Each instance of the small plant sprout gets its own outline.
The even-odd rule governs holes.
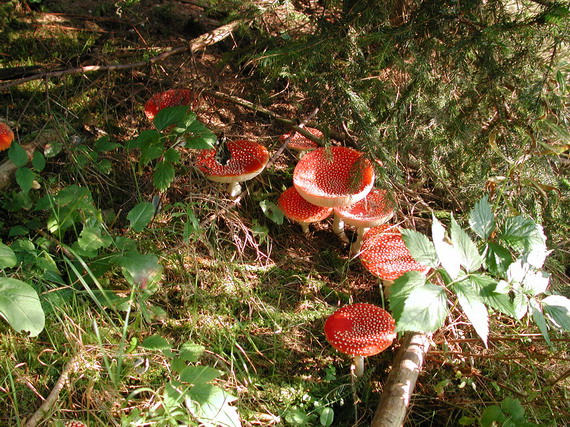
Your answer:
[[[305,155],[296,165],[293,175],[293,183],[300,195],[309,202],[317,206],[330,207],[348,206],[357,202],[365,197],[372,188],[375,176],[374,170],[369,160],[365,158],[363,153],[350,148],[334,146],[319,148]]]
[[[166,91],[154,94],[145,104],[144,109],[145,115],[149,120],[153,120],[157,113],[164,108],[176,106],[188,106],[192,108],[196,108],[198,100],[194,91],[187,89],[171,89]]]
[[[278,200],[278,206],[287,218],[300,224],[305,234],[308,234],[309,230],[309,223],[316,222],[323,220],[331,214],[333,208],[322,207],[316,206],[310,203],[300,196],[295,187],[290,187],[281,194]]]
[[[358,377],[362,376],[364,369],[364,357],[375,355],[383,351],[391,345],[396,336],[394,319],[387,311],[377,306],[366,303],[357,303],[342,307],[331,315],[327,320],[324,327],[326,338],[333,347],[341,352],[354,357],[354,374]]]
[[[279,141],[283,143],[289,138],[287,145],[288,148],[297,152],[297,158],[300,159],[308,152],[314,150],[318,148],[318,144],[310,139],[299,133],[294,130],[280,136]],[[322,138],[323,134],[321,131],[315,128],[305,127],[305,131],[306,130],[318,138]]]
[[[14,139],[14,134],[10,127],[4,123],[0,123],[0,151],[2,151],[8,149]]]
[[[216,149],[204,150],[199,153],[197,160],[197,166],[199,170],[203,172],[207,179],[216,182],[228,183],[228,192],[231,198],[237,197],[241,192],[240,182],[250,180],[262,172],[269,159],[269,153],[266,147],[257,143],[245,140],[239,140],[226,143],[229,152],[228,157],[225,162],[219,163],[217,156],[218,154]]]

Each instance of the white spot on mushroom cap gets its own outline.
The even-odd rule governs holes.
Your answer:
[[[322,207],[317,206],[310,203],[300,196],[295,187],[290,187],[281,194],[278,200],[278,206],[286,217],[292,220],[308,223],[320,221],[326,218],[332,212],[332,208]]]
[[[382,224],[388,221],[394,214],[394,207],[392,201],[388,198],[385,190],[381,189],[372,189],[363,199],[350,206],[334,208],[336,213],[347,224],[359,227],[370,227]]]

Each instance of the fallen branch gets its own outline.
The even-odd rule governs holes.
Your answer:
[[[176,47],[153,57],[148,60],[125,64],[101,65],[95,65],[50,71],[39,73],[0,85],[0,90],[4,90],[30,81],[50,78],[73,74],[81,74],[98,71],[117,71],[146,66],[154,64],[158,62],[163,61],[173,55],[189,51],[194,52],[201,50],[218,42],[229,36],[238,26],[248,22],[245,20],[235,20],[210,32],[204,34],[190,41],[187,45]]]
[[[413,391],[426,354],[430,345],[429,337],[422,333],[409,333],[404,334],[402,345],[395,359],[393,367],[388,377],[378,406],[370,427],[397,427],[402,426]]]

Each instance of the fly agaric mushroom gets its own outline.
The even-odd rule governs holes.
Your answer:
[[[334,207],[351,205],[364,198],[372,188],[375,176],[373,168],[369,160],[365,158],[363,153],[347,147],[333,146],[335,147],[321,147],[305,155],[296,165],[293,175],[293,183],[300,195],[314,205],[326,207]]]
[[[342,222],[353,226],[357,228],[357,238],[351,247],[351,254],[355,255],[360,251],[363,235],[371,227],[383,224],[390,220],[394,214],[394,209],[393,204],[386,194],[386,191],[381,189],[372,189],[365,198],[350,206],[346,207],[339,207],[334,209],[335,213],[335,222],[333,225],[334,232],[342,237],[344,231],[341,227]]]
[[[354,374],[358,377],[364,373],[364,357],[375,355],[383,351],[390,346],[396,337],[395,326],[395,321],[389,313],[380,307],[366,303],[355,303],[341,308],[332,314],[327,320],[324,327],[326,339],[336,349],[341,352],[354,357]]]
[[[84,423],[80,421],[74,420],[70,421],[66,421],[64,425],[64,427],[86,427],[88,426]]]
[[[293,221],[298,222],[306,235],[309,231],[309,223],[316,222],[323,220],[331,214],[333,208],[321,207],[317,206],[310,203],[300,196],[295,187],[290,187],[282,193],[278,199],[278,206],[286,217]]]
[[[188,89],[170,89],[166,91],[154,94],[145,104],[144,108],[145,114],[149,120],[153,120],[156,114],[162,109],[173,106],[190,106],[195,109],[198,101],[195,92]]]
[[[14,138],[14,134],[10,127],[4,123],[0,123],[0,152],[9,148]]]
[[[269,152],[265,146],[246,140],[230,141],[226,144],[229,155],[229,159],[223,164],[218,162],[216,149],[202,150],[198,156],[197,161],[197,168],[204,173],[207,179],[216,182],[228,183],[228,192],[232,198],[238,196],[241,192],[240,182],[250,180],[262,172],[269,159]]]
[[[300,159],[308,152],[318,148],[318,144],[310,139],[299,133],[294,130],[284,134],[279,137],[279,141],[283,143],[289,138],[290,138],[287,144],[287,147],[297,152],[297,158]],[[320,139],[324,134],[319,130],[315,128],[307,127],[303,128],[315,136]]]
[[[397,227],[392,225],[384,224],[369,229],[364,235],[362,241],[362,246],[359,254],[362,263],[368,271],[381,279],[387,289],[393,282],[396,279],[409,271],[418,271],[426,275],[430,268],[419,263],[412,257],[401,236],[401,233]]]

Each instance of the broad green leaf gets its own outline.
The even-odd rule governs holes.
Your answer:
[[[542,335],[549,346],[553,346],[548,333],[548,329],[544,315],[538,302],[534,298],[530,298],[530,305],[532,312],[533,319],[536,324],[541,332]]]
[[[155,212],[154,206],[149,202],[141,202],[131,209],[127,215],[127,219],[130,221],[130,225],[132,229],[136,232],[140,232],[146,227],[153,217]]]
[[[562,329],[570,332],[570,299],[559,295],[552,295],[545,298],[541,301],[543,306],[544,311],[552,322],[558,329]]]
[[[46,158],[52,158],[56,156],[61,152],[63,148],[63,144],[59,141],[53,141],[45,145],[43,153]]]
[[[205,347],[204,346],[188,342],[183,344],[180,348],[180,355],[179,357],[183,360],[187,362],[194,363],[198,361],[200,357],[205,351]]]
[[[460,266],[461,256],[457,249],[449,243],[447,241],[445,234],[445,229],[438,219],[433,214],[432,219],[432,238],[436,253],[443,267],[451,278],[454,280],[458,277],[460,270]]]
[[[15,171],[15,177],[16,181],[24,193],[28,193],[31,189],[33,185],[33,182],[35,178],[34,172],[30,169],[26,167],[21,167]]]
[[[405,301],[403,310],[396,327],[396,331],[405,331],[428,332],[434,331],[442,326],[448,313],[448,309],[445,291],[442,287],[427,282],[424,286],[413,289]]]
[[[142,341],[141,346],[144,348],[152,350],[165,350],[173,348],[166,339],[158,335],[153,335],[146,338]]]
[[[511,254],[507,249],[502,246],[498,244],[493,242],[489,242],[486,246],[484,252],[485,262],[487,267],[492,274],[501,276],[505,275],[509,266],[513,260]]]
[[[142,289],[146,289],[157,283],[162,277],[163,268],[155,255],[149,254],[127,254],[119,259],[118,263],[122,268],[124,277],[133,285],[139,286]]]
[[[500,407],[496,405],[493,405],[488,407],[484,410],[480,420],[481,427],[503,426],[503,422],[505,422],[507,418],[504,414]]]
[[[46,163],[45,157],[42,153],[38,151],[34,151],[34,153],[32,159],[32,164],[35,170],[39,172],[43,171],[45,167]]]
[[[283,224],[284,217],[282,212],[276,204],[270,201],[266,200],[261,200],[259,204],[264,215],[272,221],[279,225]]]
[[[467,272],[473,272],[479,269],[482,263],[482,258],[478,251],[477,247],[466,232],[459,226],[452,216],[450,231],[451,239],[453,244],[460,256],[460,262]]]
[[[184,402],[185,395],[174,385],[179,385],[172,382],[170,382],[165,385],[163,396],[163,404],[165,409],[171,414]]]
[[[164,155],[164,159],[169,162],[174,164],[179,162],[180,160],[180,154],[177,150],[173,148],[170,148],[165,151]]]
[[[514,306],[515,317],[520,320],[523,316],[524,317],[528,310],[528,297],[520,292],[516,292],[514,296],[513,304]]]
[[[404,309],[404,305],[409,295],[414,289],[422,287],[426,284],[426,279],[425,275],[417,271],[410,271],[396,279],[390,287],[390,291],[388,295],[390,309],[395,320],[398,321],[401,316]]]
[[[180,374],[180,381],[196,385],[205,384],[209,383],[221,375],[221,371],[207,366],[187,366]]]
[[[33,337],[37,336],[44,329],[45,323],[45,316],[37,292],[28,284],[16,279],[4,277],[0,277],[0,316],[6,320],[17,332],[26,331]]]
[[[17,265],[17,258],[13,250],[8,246],[0,242],[0,269],[11,268]]]
[[[186,394],[192,400],[198,403],[194,408],[193,415],[197,417],[199,421],[209,426],[240,427],[241,425],[237,409],[229,404],[237,399],[220,388],[209,384],[202,384],[190,388]]]
[[[434,244],[429,239],[427,236],[414,230],[406,229],[402,229],[401,232],[403,241],[414,259],[419,263],[428,267],[435,268],[439,267],[439,261]]]
[[[110,137],[108,136],[104,136],[100,138],[94,143],[94,148],[97,152],[101,153],[104,152],[111,151],[121,146],[119,143],[115,143],[110,141]]]
[[[326,427],[332,426],[333,425],[334,417],[334,413],[333,409],[329,407],[324,407],[321,412],[319,419],[321,426]]]
[[[186,147],[196,149],[210,149],[214,147],[217,140],[217,136],[209,129],[205,125],[198,121],[196,121],[186,128],[190,134],[185,137],[186,143]]]
[[[140,148],[140,157],[139,161],[142,166],[146,166],[152,161],[159,158],[163,155],[165,149],[163,143],[159,141],[159,142],[151,144],[142,144]]]
[[[13,141],[8,150],[8,156],[10,160],[15,166],[19,168],[24,166],[28,163],[29,159],[27,153],[21,145],[15,141]]]
[[[172,163],[164,161],[160,161],[155,167],[155,170],[153,176],[153,184],[158,190],[163,191],[167,190],[173,181],[175,176],[175,172]]]
[[[486,347],[489,333],[489,325],[488,312],[487,308],[478,294],[471,285],[469,281],[463,280],[463,281],[456,283],[453,287],[456,293],[460,305],[469,320],[477,333],[483,341]]]
[[[481,300],[490,307],[500,312],[509,316],[515,316],[514,306],[509,295],[510,288],[506,282],[498,282],[494,279],[485,275],[469,275],[466,279],[479,293]]]
[[[297,408],[291,408],[286,412],[285,416],[285,420],[290,424],[296,426],[304,426],[308,425],[309,419],[308,415],[303,411]]]
[[[144,146],[146,147],[157,144],[160,139],[160,133],[155,130],[143,130],[137,137],[130,141],[126,144],[125,148],[131,150],[136,148],[140,148]]]
[[[172,125],[180,124],[185,118],[189,110],[189,106],[173,106],[171,107],[163,108],[156,114],[153,120],[155,127],[159,130],[163,130]]]
[[[506,397],[501,403],[501,409],[506,413],[512,416],[513,419],[521,419],[524,417],[525,411],[521,404],[519,400],[514,398]]]
[[[535,296],[539,294],[544,293],[547,289],[549,284],[550,274],[546,272],[542,271],[536,271],[530,270],[526,275],[524,279],[522,288],[524,292],[532,296]]]
[[[79,246],[82,250],[91,251],[95,251],[103,247],[108,247],[112,242],[111,236],[102,236],[100,227],[84,227],[77,242]]]
[[[485,240],[487,240],[495,228],[495,222],[494,215],[488,201],[488,196],[485,196],[478,201],[470,212],[469,217],[469,224],[473,231],[480,237]]]
[[[499,235],[500,239],[506,243],[510,247],[515,250],[522,251],[530,251],[534,245],[543,243],[542,233],[538,228],[535,222],[531,219],[520,216],[510,217],[506,219]]]

